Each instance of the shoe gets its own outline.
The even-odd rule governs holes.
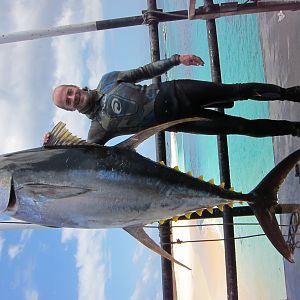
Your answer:
[[[283,99],[284,97],[287,100],[294,102],[300,102],[300,86],[294,86],[296,87],[287,88],[285,91]]]

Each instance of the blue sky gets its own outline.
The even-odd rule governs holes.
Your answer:
[[[137,243],[123,231],[118,229],[108,230],[39,229],[35,230],[17,230],[0,232],[0,291],[2,299],[23,299],[27,300],[48,299],[150,299],[162,299],[161,290],[160,257]],[[51,91],[57,84],[70,83],[95,88],[103,73],[113,70],[135,68],[150,61],[148,29],[145,25],[102,32],[95,32],[0,45],[0,75],[2,84],[0,88],[1,119],[0,136],[0,154],[41,146],[43,134],[51,129],[56,122],[61,120],[67,123],[70,130],[79,136],[85,138],[89,127],[89,121],[77,113],[65,112],[54,107],[51,100]],[[124,1],[112,0],[64,0],[38,0],[0,0],[0,27],[2,33],[41,28],[135,15],[140,15],[142,10],[146,9],[147,1],[137,0]],[[145,155],[153,158],[153,139],[139,149]],[[152,237],[157,232],[151,232]]]

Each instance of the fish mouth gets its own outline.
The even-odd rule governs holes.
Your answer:
[[[3,213],[13,214],[17,209],[17,199],[14,186],[12,179],[11,182],[4,188],[6,189],[0,189],[0,196],[1,194],[0,203],[0,212]]]
[[[8,172],[4,172],[0,181],[0,212],[2,212],[6,211],[9,207],[14,207],[16,203],[16,198],[15,191],[13,185],[12,175]]]
[[[12,211],[16,208],[17,200],[15,192],[15,190],[13,182],[12,182],[11,186],[9,199],[8,203],[7,208],[6,210],[8,211]]]

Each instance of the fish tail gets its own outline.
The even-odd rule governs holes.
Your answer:
[[[294,260],[292,252],[285,240],[279,227],[275,214],[275,208],[278,203],[278,198],[277,196],[279,188],[291,170],[300,159],[300,150],[297,150],[288,156],[272,169],[259,184],[255,189],[248,194],[249,198],[250,206],[253,210],[263,230],[270,241],[277,250],[290,262],[294,262]]]

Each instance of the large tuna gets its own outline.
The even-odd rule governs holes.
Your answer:
[[[0,156],[0,207],[1,211],[21,220],[45,226],[80,228],[100,228],[121,227],[145,245],[166,258],[175,261],[170,255],[159,247],[143,230],[143,225],[201,209],[229,203],[233,200],[248,202],[269,239],[281,254],[290,261],[294,261],[291,252],[282,235],[275,217],[274,208],[277,203],[277,193],[280,185],[290,171],[300,158],[300,150],[291,154],[271,171],[254,190],[247,194],[237,193],[195,178],[145,158],[134,151],[140,143],[156,132],[184,121],[191,121],[195,119],[172,122],[146,130],[113,147],[109,147],[90,144],[71,135],[65,128],[64,124],[60,123],[53,129],[50,141],[42,147]]]

